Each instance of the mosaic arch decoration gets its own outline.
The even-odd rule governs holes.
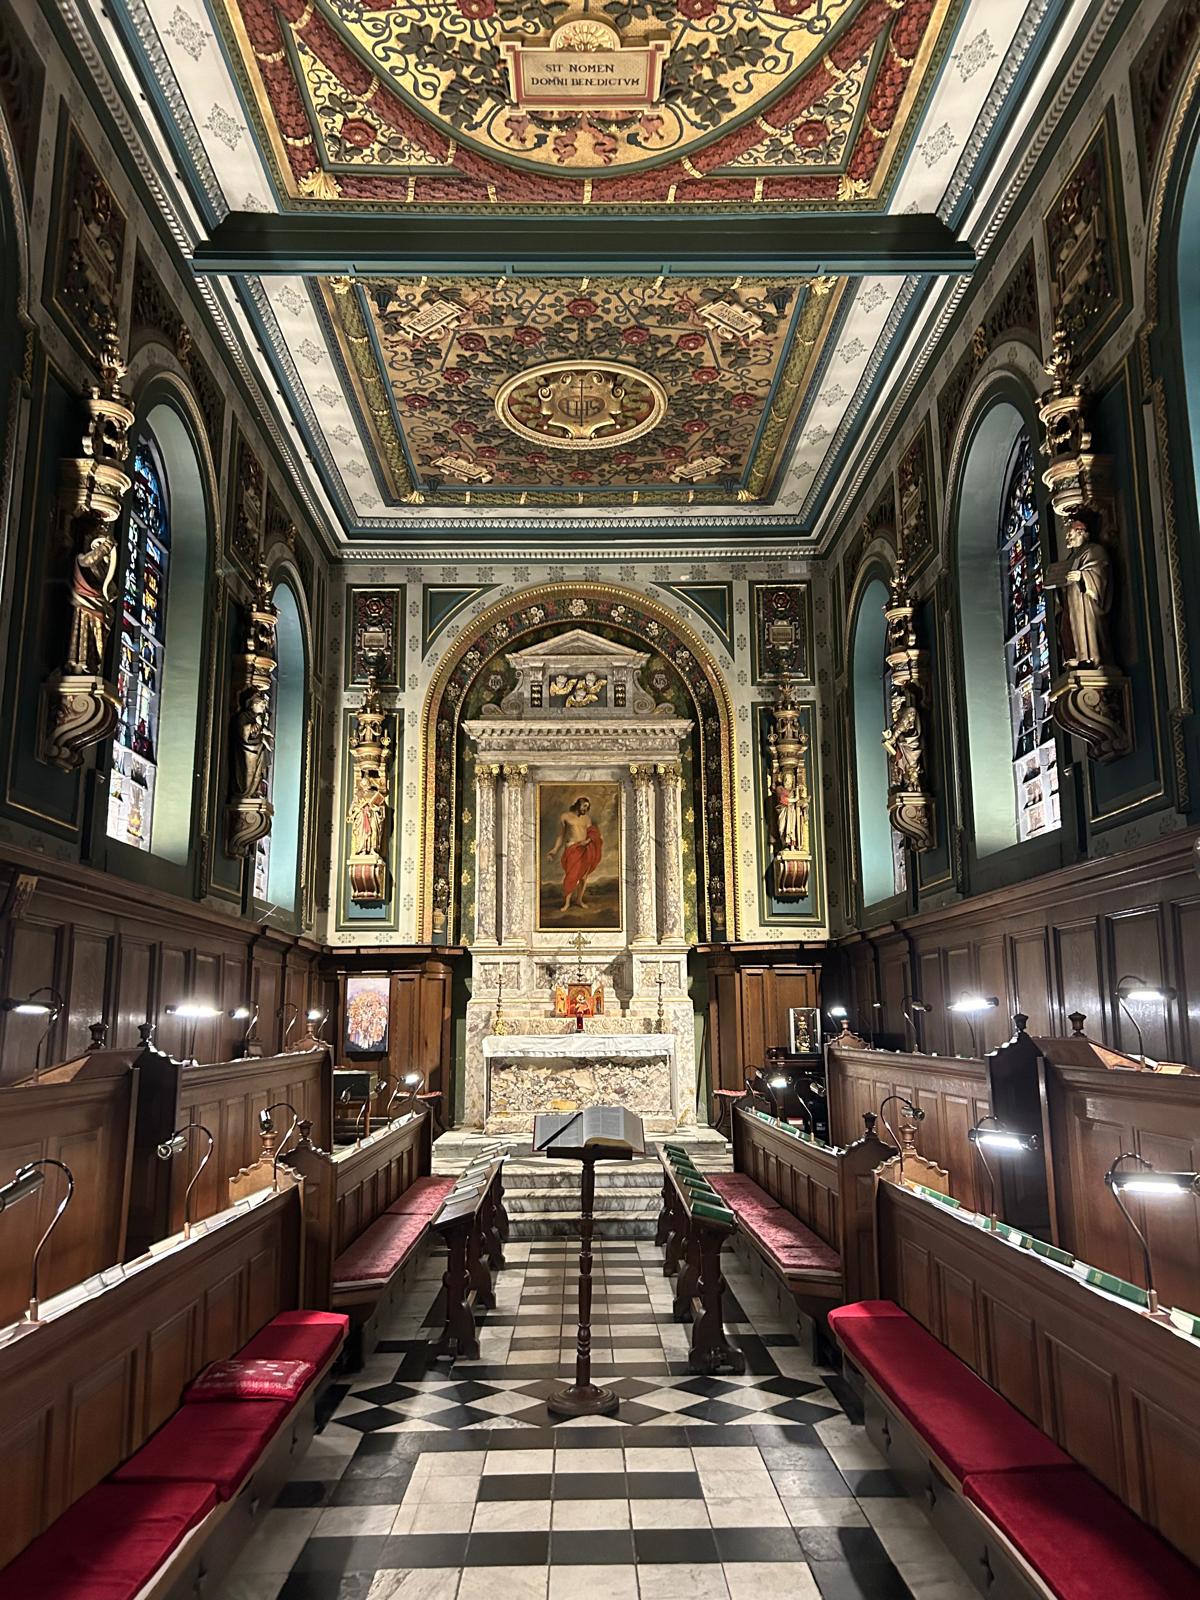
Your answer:
[[[725,278],[430,276],[419,278],[321,279],[324,308],[388,497],[396,504],[536,505],[755,501],[770,495],[823,351],[837,321],[847,279]]]
[[[732,709],[723,675],[700,639],[684,621],[642,594],[599,583],[546,584],[495,604],[467,627],[441,662],[430,685],[424,710],[423,791],[425,798],[418,872],[421,941],[450,944],[462,910],[462,882],[456,854],[465,809],[474,803],[462,794],[459,724],[482,675],[496,656],[567,628],[592,628],[649,650],[682,679],[690,696],[698,755],[695,786],[696,900],[702,922],[697,937],[719,941],[737,937],[737,870],[734,832],[735,750]]]
[[[620,210],[681,204],[877,205],[885,201],[918,112],[953,31],[962,0],[301,0],[217,0],[216,11],[282,205],[375,207],[611,204]]]

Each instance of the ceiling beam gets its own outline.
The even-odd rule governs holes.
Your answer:
[[[871,215],[861,212],[791,216],[766,213],[713,217],[694,214],[646,217],[611,217],[602,215],[442,217],[419,215],[264,214],[233,211],[192,254],[195,274],[341,275],[487,272],[592,274],[618,272],[676,275],[686,273],[777,273],[785,275],[966,274],[974,270],[976,256],[935,214]]]

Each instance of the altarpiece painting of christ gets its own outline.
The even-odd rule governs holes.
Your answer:
[[[621,883],[621,788],[617,782],[582,782],[578,783],[544,783],[537,785],[537,886],[539,931],[581,930],[618,931],[622,926]]]

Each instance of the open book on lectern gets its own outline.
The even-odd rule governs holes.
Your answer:
[[[533,1147],[534,1153],[544,1153],[549,1156],[580,1157],[588,1151],[615,1158],[627,1158],[645,1153],[644,1132],[641,1117],[624,1107],[589,1107],[576,1112],[542,1114],[535,1117]]]

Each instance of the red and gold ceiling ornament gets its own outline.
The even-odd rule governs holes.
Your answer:
[[[623,212],[666,205],[884,204],[904,141],[945,49],[963,0],[675,0],[674,8],[622,0],[589,0],[586,11],[566,0],[252,0],[223,0],[222,26],[283,205],[530,207],[600,206]]]

